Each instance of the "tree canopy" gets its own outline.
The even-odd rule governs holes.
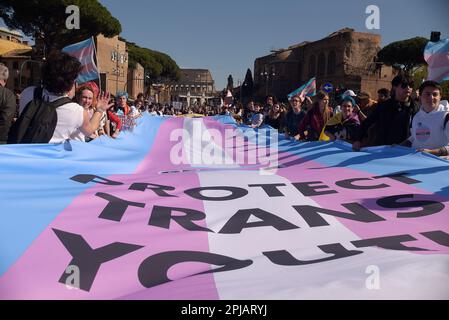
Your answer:
[[[254,88],[252,73],[250,69],[248,67],[247,71],[244,82],[243,82],[241,91],[242,99],[245,98],[252,98],[253,94],[253,86]]]
[[[230,90],[232,93],[232,91],[234,87],[233,79],[232,75],[229,75],[227,79],[227,90]]]
[[[96,0],[38,0],[28,1],[20,0],[2,0],[0,3],[0,16],[8,27],[14,29],[20,29],[26,36],[33,37],[37,44],[42,41],[46,48],[46,52],[56,49],[62,49],[64,46],[78,42],[101,33],[107,37],[112,37],[121,33],[121,25],[119,21],[111,15],[109,11]],[[66,13],[66,8],[71,5],[79,6],[80,20],[80,29],[67,29],[66,22],[71,13]]]
[[[167,54],[152,50],[147,48],[143,48],[131,42],[127,42],[129,58],[129,67],[135,67],[136,63],[140,63],[144,67],[146,75],[150,77],[151,82],[153,82],[157,79],[159,80],[178,81],[182,75],[179,67],[173,59]]]
[[[425,64],[424,55],[424,49],[427,44],[429,40],[425,38],[421,37],[417,37],[408,39],[391,43],[378,52],[378,60],[388,65],[401,64],[405,66],[407,71],[412,71],[416,67]]]

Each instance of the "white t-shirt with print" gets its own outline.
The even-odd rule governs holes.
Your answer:
[[[57,124],[53,135],[49,143],[59,143],[71,138],[74,133],[82,126],[84,117],[84,111],[83,107],[76,103],[72,102],[59,107],[56,109],[57,115]],[[28,103],[33,99],[35,86],[25,89],[21,94],[19,110],[19,113],[22,113]],[[43,95],[44,99],[48,99],[49,102],[52,102],[63,97],[68,97],[66,96],[57,96],[44,89]]]
[[[445,146],[449,151],[449,123],[444,127],[444,122],[445,118],[448,113],[448,107],[440,104],[439,108],[428,113],[424,111],[422,107],[418,113],[413,118],[410,141],[412,142],[412,147],[418,149],[436,149]]]

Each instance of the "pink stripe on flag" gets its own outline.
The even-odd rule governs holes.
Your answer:
[[[169,151],[177,142],[168,143],[171,133],[178,128],[182,128],[183,119],[173,119],[162,124],[152,149],[133,175],[114,175],[106,178],[122,182],[122,186],[109,186],[98,184],[87,190],[70,204],[34,242],[21,258],[4,275],[0,284],[0,299],[190,299],[218,299],[217,289],[212,274],[194,275],[212,269],[209,265],[201,263],[183,263],[171,269],[168,277],[177,280],[146,289],[139,281],[138,276],[139,265],[147,258],[161,252],[182,250],[208,252],[209,248],[207,232],[186,231],[172,220],[169,230],[148,225],[153,205],[189,208],[205,212],[201,201],[183,195],[182,190],[200,186],[196,173],[168,174],[158,174],[161,170],[190,169],[189,165],[173,166]],[[89,291],[67,289],[65,285],[58,282],[72,258],[52,229],[80,235],[94,249],[118,242],[144,246],[135,251],[102,264]],[[145,208],[128,207],[120,222],[102,219],[98,217],[108,202],[94,195],[98,192],[106,193],[133,202],[145,203]],[[177,196],[164,198],[158,196],[150,190],[143,191],[129,191],[130,184],[143,182],[173,186],[177,189],[169,193]],[[206,227],[203,219],[196,224]]]
[[[438,53],[430,55],[428,54],[425,55],[425,59],[429,66],[433,68],[444,67],[448,67],[449,65],[449,53]]]
[[[385,219],[384,221],[369,223],[355,221],[341,218],[337,218],[340,222],[362,239],[366,239],[387,236],[409,234],[416,238],[416,241],[403,243],[407,246],[414,246],[436,251],[418,252],[430,254],[449,254],[449,248],[437,244],[419,234],[425,232],[439,230],[449,233],[449,208],[445,208],[439,213],[417,218],[397,218],[396,213],[417,211],[417,209],[385,209],[377,204],[376,200],[388,196],[412,194],[419,195],[413,199],[405,199],[401,202],[428,200],[438,201],[445,204],[449,203],[449,199],[436,195],[413,186],[402,183],[389,178],[377,179],[370,181],[363,181],[354,183],[360,185],[368,185],[388,184],[390,188],[363,190],[352,190],[336,186],[335,181],[357,178],[372,178],[376,175],[342,167],[326,167],[316,162],[307,160],[285,152],[280,159],[280,164],[287,167],[279,169],[277,174],[286,178],[293,182],[319,181],[329,187],[316,191],[334,190],[338,193],[314,196],[310,197],[323,208],[349,213],[352,213],[341,204],[358,203]],[[325,220],[330,216],[323,214]]]

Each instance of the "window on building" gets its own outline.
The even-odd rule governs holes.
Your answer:
[[[317,75],[319,76],[323,76],[325,75],[326,65],[326,60],[325,55],[324,53],[320,53],[318,57]]]
[[[314,55],[312,55],[309,60],[309,78],[316,76],[316,56]]]
[[[327,74],[331,75],[335,73],[336,65],[336,56],[335,51],[331,51],[329,54],[328,59],[327,70]]]

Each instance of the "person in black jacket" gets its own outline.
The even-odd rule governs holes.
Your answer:
[[[13,92],[5,87],[7,81],[9,76],[9,70],[5,65],[0,63],[0,144],[6,144],[8,139],[8,135],[14,116],[16,112],[16,98]]]
[[[368,130],[372,125],[376,125],[376,130],[375,134],[374,145],[388,145],[399,144],[406,140],[410,135],[410,128],[411,120],[418,111],[419,107],[417,103],[411,99],[414,84],[412,79],[406,75],[397,75],[392,82],[392,87],[391,98],[383,103],[379,104],[375,111],[361,124],[361,135],[359,141],[353,142],[353,149],[358,152],[362,146],[361,141],[367,136]],[[373,139],[368,139],[372,141]]]

